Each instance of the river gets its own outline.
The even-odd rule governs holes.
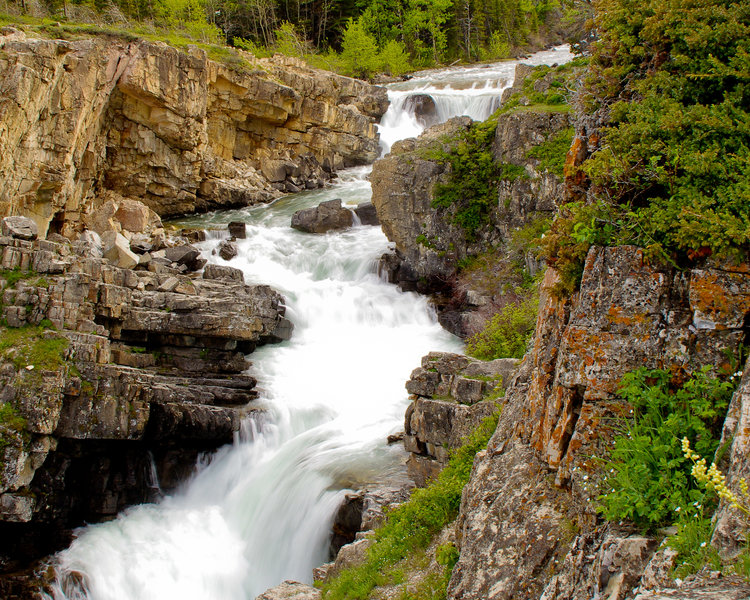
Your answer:
[[[287,315],[296,326],[291,341],[260,348],[251,355],[251,374],[258,378],[265,415],[261,421],[247,421],[235,442],[202,461],[191,480],[157,503],[131,507],[112,521],[81,528],[71,546],[56,556],[57,581],[53,592],[54,600],[251,600],[268,588],[288,579],[310,582],[312,569],[327,560],[331,522],[346,491],[398,467],[404,452],[385,443],[388,435],[403,429],[403,415],[408,402],[404,382],[429,350],[461,351],[461,341],[441,329],[427,300],[414,293],[405,293],[377,278],[377,259],[389,246],[379,227],[357,226],[343,232],[320,235],[303,234],[289,228],[292,212],[338,197],[350,208],[370,199],[369,166],[340,172],[336,183],[325,189],[286,196],[269,205],[197,216],[182,222],[186,225],[215,229],[201,248],[210,261],[243,269],[247,283],[268,283],[286,296]],[[497,107],[502,90],[511,85],[516,60],[480,67],[429,71],[390,87],[391,105],[380,126],[381,144],[385,152],[395,140],[418,135],[423,128],[403,106],[406,96],[419,92],[434,97],[440,120],[463,114],[483,120]],[[247,223],[248,239],[238,240],[239,256],[228,263],[210,253],[228,234],[218,227],[236,219]],[[525,62],[532,64],[561,63],[571,59],[566,47],[533,55]]]

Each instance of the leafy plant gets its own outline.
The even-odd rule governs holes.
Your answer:
[[[452,210],[452,221],[463,228],[468,238],[473,238],[480,227],[489,221],[489,213],[497,204],[497,188],[499,180],[503,177],[503,166],[496,162],[492,153],[492,144],[498,122],[491,118],[484,122],[473,124],[454,145],[450,152],[434,156],[440,161],[449,166],[449,174],[447,183],[435,183],[432,207]],[[510,178],[519,176],[518,171],[510,168],[507,173]]]
[[[518,303],[511,303],[507,304],[487,322],[484,329],[467,340],[466,354],[484,360],[492,360],[498,358],[521,358],[526,350],[528,340],[535,327],[539,301],[537,293]]]
[[[567,152],[570,147],[574,133],[574,129],[570,127],[557,132],[551,135],[543,142],[527,152],[527,157],[538,159],[540,168],[547,170],[560,178],[564,178],[564,168]]]
[[[622,423],[609,460],[604,464],[607,475],[604,485],[610,490],[599,498],[602,502],[600,510],[608,520],[630,520],[646,531],[672,523],[694,503],[705,504],[704,492],[693,482],[691,475],[692,462],[683,455],[681,439],[686,437],[701,456],[712,456],[717,449],[720,427],[735,385],[711,374],[708,366],[686,378],[684,373],[641,368],[622,377],[620,395],[632,405],[633,418]]]

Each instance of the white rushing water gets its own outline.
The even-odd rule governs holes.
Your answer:
[[[429,350],[460,351],[461,341],[441,329],[426,299],[413,293],[404,293],[377,278],[374,265],[389,245],[379,227],[357,226],[344,232],[321,235],[302,234],[289,228],[292,212],[338,196],[350,207],[369,199],[368,167],[341,172],[337,184],[327,189],[287,196],[270,205],[195,217],[191,224],[210,228],[236,219],[247,222],[248,239],[238,241],[240,255],[228,264],[243,269],[247,283],[268,283],[286,295],[287,315],[296,326],[291,341],[259,349],[250,356],[267,413],[262,424],[248,422],[233,446],[225,447],[196,469],[196,475],[175,493],[156,504],[133,506],[113,521],[82,528],[69,548],[58,555],[55,600],[71,599],[108,600],[248,600],[286,579],[310,582],[312,568],[326,561],[332,517],[346,490],[395,468],[401,459],[400,450],[386,445],[386,436],[401,429],[408,400],[403,383]],[[406,93],[431,93],[445,118],[463,113],[485,118],[514,71],[515,61],[483,68],[436,71],[416,78],[391,90],[392,106],[379,129],[387,147],[396,140],[418,134],[422,129],[398,102]],[[570,57],[562,49],[534,56],[530,62],[563,62]],[[202,244],[203,254],[219,264],[226,262],[211,254],[223,233]],[[476,109],[480,96],[485,108]]]

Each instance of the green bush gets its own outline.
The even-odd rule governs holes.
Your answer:
[[[486,323],[485,328],[467,340],[466,354],[484,360],[493,360],[497,358],[521,358],[525,353],[528,341],[535,327],[538,310],[538,297],[535,292],[532,296],[518,303],[510,303],[506,305]]]
[[[346,29],[343,35],[341,57],[347,74],[361,78],[371,77],[378,69],[380,65],[376,40],[365,29],[360,20],[349,19]]]
[[[425,549],[440,530],[456,518],[460,506],[462,490],[469,479],[476,453],[485,448],[497,424],[498,414],[488,418],[470,435],[462,446],[453,452],[448,464],[433,482],[424,488],[414,490],[410,499],[388,514],[385,524],[375,531],[375,542],[368,551],[367,559],[364,564],[344,571],[323,586],[322,591],[324,600],[365,600],[375,586],[394,583],[394,565],[411,554]],[[440,556],[447,558],[444,551]],[[443,585],[447,585],[446,578]]]
[[[687,257],[712,253],[719,256],[747,253],[750,248],[750,81],[750,15],[745,0],[682,1],[678,0],[647,0],[636,5],[626,0],[601,0],[598,20],[601,36],[593,54],[591,71],[586,87],[590,108],[606,106],[611,115],[609,125],[603,132],[605,142],[584,166],[600,199],[614,204],[618,210],[635,214],[639,225],[631,230],[633,244],[659,244],[666,253]]]
[[[733,383],[711,375],[709,367],[705,367],[683,381],[684,376],[661,370],[639,369],[623,377],[619,394],[632,405],[633,417],[622,424],[620,433],[616,437],[610,458],[605,464],[607,493],[601,496],[601,511],[608,520],[616,521],[627,519],[646,531],[674,523],[683,514],[697,504],[705,505],[709,500],[691,477],[692,462],[683,456],[681,439],[687,437],[698,454],[710,459],[717,450],[721,425],[734,388]]]
[[[447,183],[435,183],[432,207],[452,210],[452,221],[462,227],[469,239],[473,238],[480,227],[489,222],[490,211],[497,206],[497,195],[498,183],[503,174],[502,166],[495,161],[492,151],[492,145],[498,120],[491,118],[482,123],[474,123],[467,132],[463,133],[450,152],[433,156],[449,166],[449,174]],[[510,170],[510,177],[518,176],[517,171]]]
[[[574,130],[570,127],[557,132],[551,135],[543,142],[527,152],[527,157],[538,159],[540,168],[545,169],[554,174],[560,178],[564,178],[564,167],[567,153],[573,140]]]

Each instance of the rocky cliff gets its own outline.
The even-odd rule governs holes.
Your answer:
[[[658,544],[657,540],[599,522],[595,508],[601,474],[599,459],[606,456],[617,417],[628,413],[628,405],[618,397],[617,388],[622,375],[641,366],[653,367],[720,365],[748,339],[747,316],[750,312],[750,273],[746,265],[735,267],[716,264],[687,272],[647,263],[640,248],[594,248],[589,252],[580,291],[565,301],[550,293],[558,277],[553,269],[547,272],[542,289],[542,301],[533,345],[508,391],[498,427],[486,450],[477,456],[471,481],[464,492],[460,518],[461,556],[450,582],[449,598],[521,598],[570,599],[602,595],[613,600],[626,598],[639,585],[657,586],[664,582],[641,580]],[[745,393],[740,388],[734,402],[741,403]],[[739,470],[746,459],[740,458],[733,468]],[[741,531],[735,528],[732,535],[736,540]]]
[[[514,298],[505,292],[522,283],[524,271],[533,276],[540,266],[534,255],[514,241],[525,230],[552,216],[564,192],[563,175],[537,156],[537,151],[571,129],[568,105],[536,106],[524,97],[521,83],[531,68],[521,65],[516,71],[518,86],[506,91],[504,101],[519,95],[525,103],[504,112],[486,123],[496,125],[488,150],[500,171],[496,182],[486,182],[497,194],[480,225],[469,232],[459,221],[457,214],[475,201],[471,196],[459,198],[451,207],[438,206],[436,200],[437,186],[451,182],[452,171],[448,156],[463,145],[474,125],[468,117],[456,118],[427,130],[418,138],[394,143],[389,155],[375,163],[371,176],[374,204],[386,236],[395,244],[395,254],[383,256],[382,265],[391,280],[403,288],[444,295],[451,304],[441,313],[441,323],[460,337],[475,333],[487,317]],[[473,278],[464,266],[477,257],[485,257],[491,266]],[[545,92],[554,78],[566,76],[553,71],[535,83],[535,88]],[[505,286],[496,285],[501,279]]]
[[[46,240],[33,240],[33,222],[23,229],[23,218],[5,218],[0,244],[3,325],[0,336],[0,571],[6,572],[56,550],[68,541],[72,527],[110,517],[126,506],[154,499],[190,474],[198,454],[233,441],[244,415],[257,411],[250,403],[256,396],[254,378],[243,373],[248,365],[245,356],[258,345],[289,338],[292,326],[284,317],[283,297],[265,285],[245,286],[241,272],[229,267],[207,266],[201,276],[184,274],[185,265],[156,260],[133,269],[117,267],[101,256],[101,248],[85,239],[72,243],[58,235]],[[186,246],[172,246],[166,253],[183,256]],[[8,580],[0,578],[0,589],[7,591]]]
[[[265,202],[285,192],[320,186],[339,168],[373,161],[379,152],[375,124],[388,105],[385,90],[366,83],[306,67],[301,61],[280,57],[258,61],[248,56],[243,64],[231,66],[208,59],[205,52],[194,47],[184,53],[161,43],[100,38],[75,41],[32,39],[12,28],[5,28],[0,41],[0,215],[23,214],[36,220],[42,237],[48,230],[68,235],[83,228],[90,213],[100,205],[106,192],[141,200],[162,216]]]

